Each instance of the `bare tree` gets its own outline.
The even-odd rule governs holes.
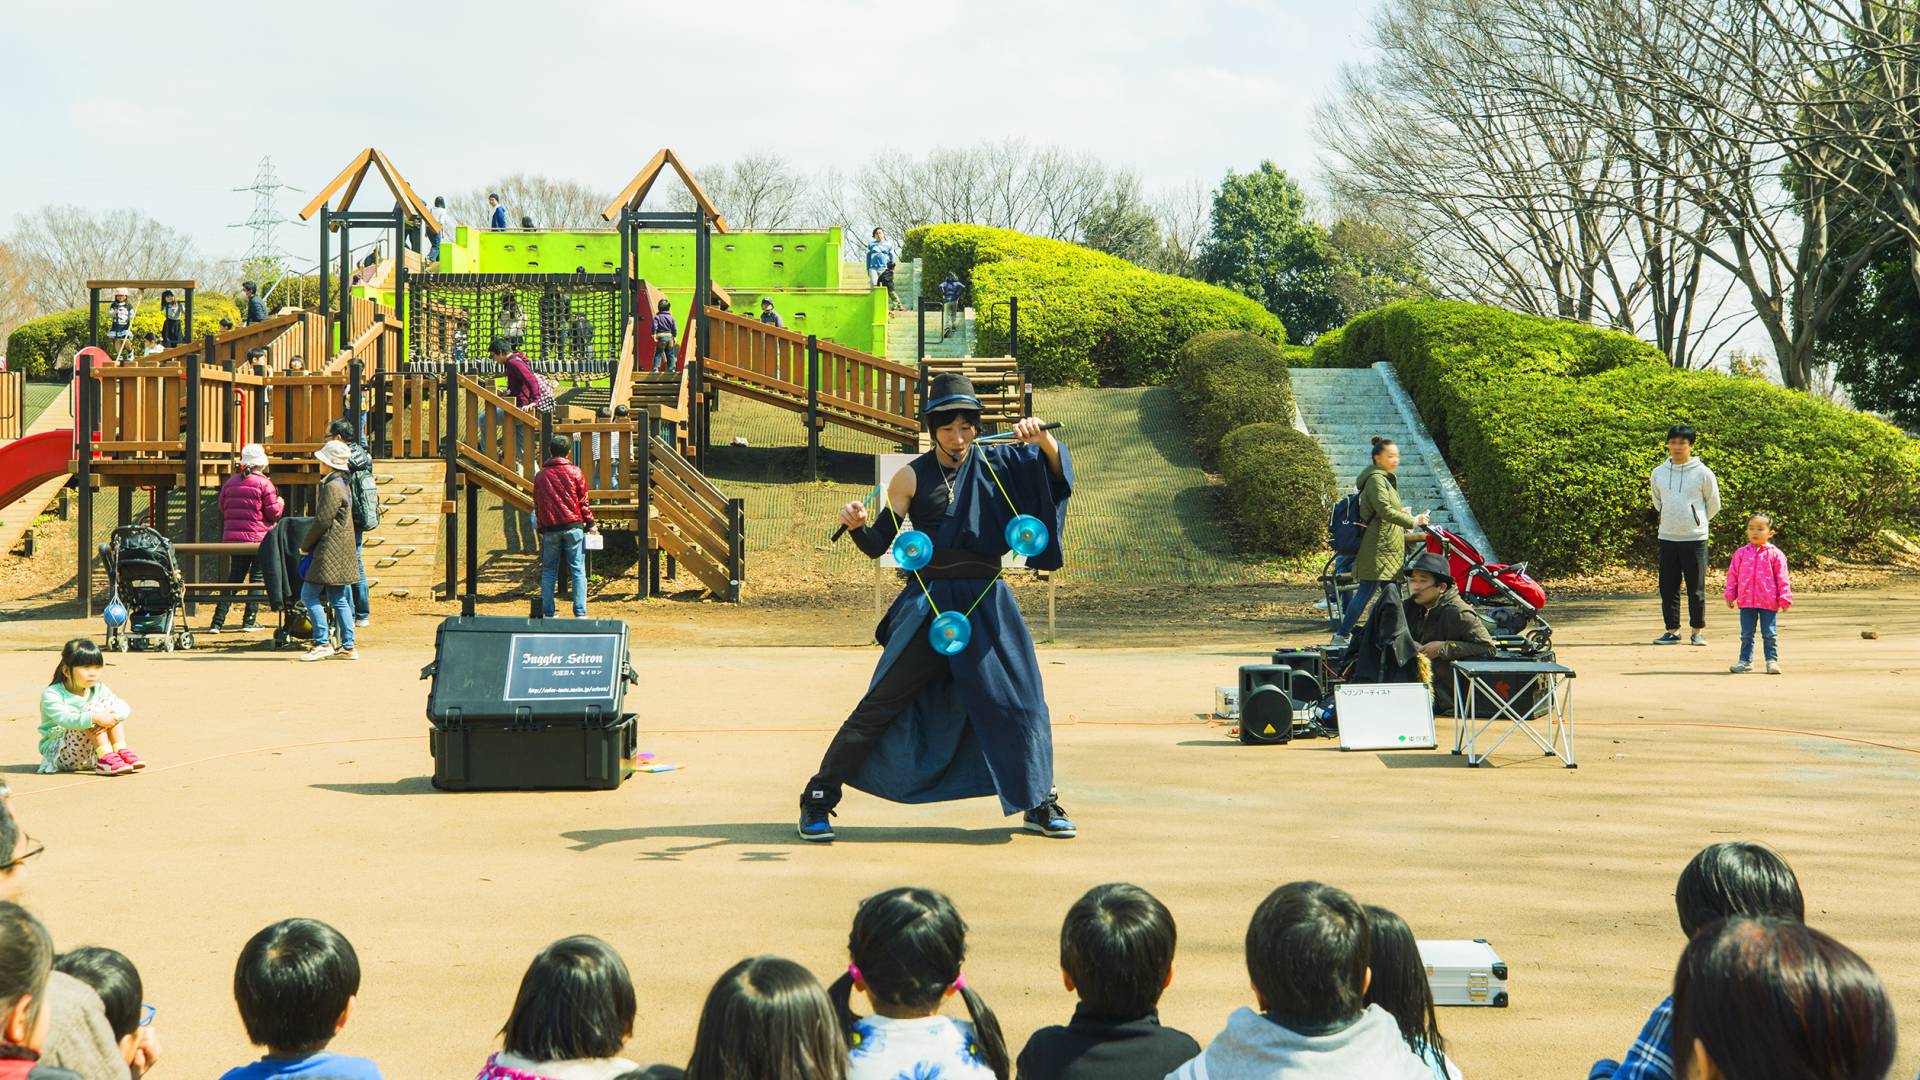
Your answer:
[[[450,199],[449,203],[459,221],[483,227],[491,217],[486,197],[491,193],[499,194],[508,214],[510,227],[518,227],[523,217],[531,218],[536,228],[551,230],[603,229],[609,227],[599,214],[613,198],[613,192],[572,180],[527,173],[518,173],[502,178],[487,186]]]
[[[1196,180],[1162,189],[1152,201],[1152,210],[1160,228],[1161,252],[1158,262],[1148,268],[1184,276],[1194,276],[1200,246],[1210,228],[1212,193],[1207,186]]]
[[[29,300],[43,312],[80,306],[87,301],[86,280],[106,278],[152,279],[193,277],[203,267],[188,236],[134,210],[125,209],[96,214],[76,205],[47,205],[20,216],[7,240]]]
[[[4,343],[5,336],[21,323],[40,315],[43,311],[35,302],[28,289],[25,266],[6,245],[0,243],[0,343]]]
[[[1819,33],[1783,22],[1764,4],[1739,0],[1498,0],[1491,32],[1501,45],[1462,35],[1455,43],[1489,74],[1564,122],[1587,124],[1646,181],[1662,185],[1669,197],[1650,203],[1628,197],[1632,189],[1617,183],[1599,188],[1595,197],[1723,270],[1744,291],[1773,346],[1785,385],[1805,389],[1815,384],[1814,352],[1820,333],[1856,272],[1900,233],[1884,220],[1861,220],[1842,211],[1861,194],[1876,189],[1875,169],[1803,120],[1829,90],[1820,71],[1803,68],[1804,47],[1781,45],[1781,33]],[[1616,88],[1619,101],[1597,109],[1590,95],[1575,94],[1509,58],[1542,48],[1584,74],[1588,81]]]
[[[731,227],[742,229],[780,229],[804,225],[815,204],[810,183],[783,156],[757,153],[699,171],[695,178]],[[676,212],[690,212],[696,207],[690,191],[673,176],[664,173],[648,195],[647,205],[662,205]]]

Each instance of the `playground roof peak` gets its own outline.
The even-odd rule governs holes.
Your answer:
[[[405,208],[408,219],[422,221],[430,232],[441,232],[439,222],[384,153],[371,146],[358,154],[335,178],[319,191],[313,199],[299,214],[300,220],[309,220],[334,195],[344,189],[337,210],[349,210],[369,170],[377,171],[395,200]]]
[[[603,220],[615,221],[623,209],[638,209],[658,176],[666,167],[671,166],[691,194],[702,213],[713,222],[715,230],[725,234],[729,229],[724,219],[710,198],[694,177],[670,148],[664,148],[657,152],[602,212]]]

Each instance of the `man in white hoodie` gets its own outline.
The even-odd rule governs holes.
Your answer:
[[[1667,443],[1670,458],[1653,469],[1650,482],[1652,506],[1658,512],[1659,584],[1665,631],[1654,644],[1676,644],[1681,643],[1679,589],[1684,578],[1688,596],[1688,611],[1692,645],[1705,646],[1705,587],[1710,522],[1722,507],[1715,474],[1692,453],[1697,434],[1691,426],[1680,425],[1669,429]]]
[[[1168,1076],[1172,1080],[1432,1080],[1433,1069],[1410,1051],[1393,1016],[1377,1005],[1365,1005],[1371,932],[1365,910],[1342,890],[1316,882],[1295,882],[1275,890],[1258,908],[1246,934],[1246,957],[1259,1011],[1240,1007],[1203,1053]]]

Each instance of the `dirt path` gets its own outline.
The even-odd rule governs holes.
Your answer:
[[[0,672],[15,689],[0,717],[17,814],[49,850],[31,866],[30,899],[64,947],[93,941],[123,947],[141,964],[169,1052],[162,1076],[203,1076],[249,1056],[228,992],[236,949],[259,926],[294,913],[329,919],[355,940],[366,975],[360,1006],[338,1049],[377,1057],[393,1078],[470,1076],[492,1044],[527,959],[568,932],[597,932],[621,949],[639,981],[642,1011],[631,1057],[683,1061],[704,990],[729,962],[757,951],[791,955],[827,978],[842,965],[847,920],[858,897],[906,881],[949,890],[974,927],[969,973],[1016,1039],[1071,1012],[1052,959],[1060,916],[1081,890],[1105,880],[1132,879],[1165,898],[1181,924],[1179,968],[1162,1016],[1205,1041],[1247,996],[1240,941],[1252,906],[1276,883],[1318,877],[1400,911],[1423,937],[1488,937],[1513,967],[1512,1008],[1444,1011],[1441,1022],[1469,1076],[1576,1076],[1594,1057],[1621,1053],[1664,988],[1681,943],[1671,908],[1671,881],[1692,851],[1719,838],[1752,837],[1778,846],[1805,882],[1811,919],[1865,954],[1893,989],[1900,1014],[1920,1017],[1920,942],[1909,925],[1920,878],[1920,742],[1908,687],[1920,662],[1920,589],[1811,594],[1783,625],[1787,677],[1725,676],[1733,650],[1722,618],[1711,649],[1647,647],[1646,603],[1561,606],[1561,657],[1578,670],[1579,771],[1517,752],[1475,772],[1447,753],[1343,754],[1328,743],[1245,749],[1196,716],[1218,686],[1275,642],[1253,616],[1199,633],[1142,614],[1125,632],[1145,648],[1043,646],[1063,797],[1085,834],[1066,844],[1015,833],[986,801],[908,808],[850,795],[833,848],[802,846],[791,832],[796,789],[871,669],[859,601],[824,613],[649,605],[635,612],[643,747],[685,770],[637,778],[615,793],[446,795],[430,791],[419,668],[431,658],[431,614],[387,616],[367,633],[363,661],[307,665],[223,637],[188,655],[115,658],[108,679],[134,706],[135,742],[154,767],[123,781],[33,774],[33,700],[61,640],[98,624],[49,620],[8,622]],[[1895,1076],[1920,1068],[1920,1044],[1910,1040]]]

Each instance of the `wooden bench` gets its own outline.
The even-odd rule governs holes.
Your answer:
[[[200,581],[193,578],[190,572],[196,568],[191,556],[257,556],[260,544],[240,542],[190,542],[174,544],[176,559],[181,563],[185,580],[183,599],[191,605],[194,601],[269,603],[263,584],[256,582]]]

